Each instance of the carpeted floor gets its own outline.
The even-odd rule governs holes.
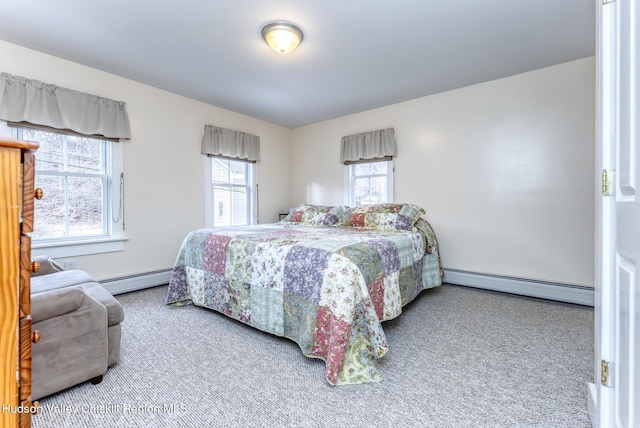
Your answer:
[[[391,350],[375,364],[385,380],[373,384],[331,387],[324,378],[324,362],[304,357],[295,343],[257,331],[214,312],[193,306],[169,307],[164,305],[166,286],[116,296],[125,308],[121,362],[109,369],[101,385],[86,383],[41,400],[42,411],[31,419],[33,428],[86,427],[396,427],[590,427],[587,406],[587,383],[593,381],[593,308],[527,298],[449,285],[423,292],[397,319],[384,324]]]

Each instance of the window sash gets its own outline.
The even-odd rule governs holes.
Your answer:
[[[218,205],[218,215],[214,217],[214,227],[221,226],[237,226],[250,224],[250,204],[248,200],[250,192],[249,186],[233,185],[225,185],[215,184],[213,187],[213,195],[214,205]],[[242,203],[234,196],[243,195],[245,207],[244,213],[241,217],[245,220],[239,222],[237,221],[238,217],[237,204]],[[228,217],[228,222],[220,223],[216,224],[216,218],[221,218],[219,217]],[[220,207],[221,202],[228,202],[229,205],[227,209],[229,213],[228,216],[225,215],[225,210],[224,206]],[[216,198],[216,190],[221,191],[225,194],[221,197],[225,199]]]
[[[63,181],[64,207],[65,209],[63,234],[49,237],[37,237],[38,227],[32,235],[34,243],[48,243],[61,242],[82,239],[104,238],[111,236],[111,223],[108,216],[110,210],[108,204],[108,185],[109,179],[107,175],[97,176],[92,176],[77,174],[69,174],[67,175],[58,173],[52,174],[46,173],[44,174],[36,172],[40,177],[60,177]],[[102,213],[101,217],[102,233],[74,233],[70,216],[70,196],[72,185],[68,182],[74,178],[92,178],[101,180],[102,196],[101,195],[102,204]]]

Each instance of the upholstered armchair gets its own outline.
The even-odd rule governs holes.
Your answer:
[[[45,257],[38,257],[41,267],[39,272],[34,274],[31,279],[31,300],[32,330],[40,333],[40,340],[32,345],[32,399],[35,400],[86,381],[99,384],[108,367],[119,361],[121,333],[120,323],[124,318],[124,312],[121,304],[105,289],[83,270],[64,270],[52,260]]]

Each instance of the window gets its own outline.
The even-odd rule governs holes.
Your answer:
[[[207,166],[211,170],[206,173],[209,178],[207,184],[206,213],[206,227],[212,227],[248,225],[255,223],[256,199],[255,168],[255,163],[246,161],[232,160],[220,157],[207,157]]]
[[[123,244],[109,245],[104,243],[114,239],[121,240],[123,236],[123,220],[121,168],[121,145],[108,140],[94,138],[71,133],[59,133],[48,129],[16,128],[16,136],[20,139],[38,142],[40,146],[36,154],[35,177],[35,186],[43,189],[43,198],[35,203],[34,219],[33,246],[36,254],[38,248],[47,248],[46,254],[57,257],[63,257],[121,250]],[[115,189],[111,184],[113,175],[117,175]]]
[[[352,206],[389,202],[393,201],[393,162],[389,159],[384,161],[362,162],[349,164],[345,166],[346,171],[347,191],[347,205]]]

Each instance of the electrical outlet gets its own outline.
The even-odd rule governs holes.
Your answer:
[[[78,269],[78,261],[76,260],[68,260],[63,262],[63,266],[65,270],[69,270]]]

